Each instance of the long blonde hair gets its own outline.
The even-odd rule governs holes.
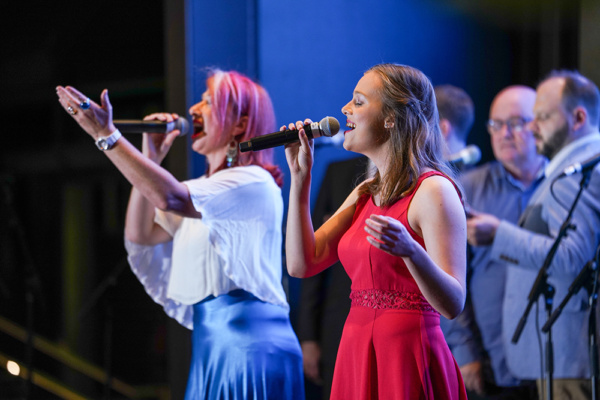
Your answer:
[[[439,126],[439,119],[434,90],[430,80],[419,70],[410,66],[394,64],[377,64],[364,73],[376,73],[382,81],[380,92],[383,105],[382,116],[393,118],[394,124],[389,130],[390,164],[384,178],[377,172],[372,180],[364,184],[359,191],[360,194],[380,194],[380,205],[386,208],[415,189],[419,176],[427,169],[437,170],[454,181],[455,174],[443,159],[443,139]]]

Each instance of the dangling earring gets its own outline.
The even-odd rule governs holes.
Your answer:
[[[394,125],[393,123],[386,122],[385,121],[384,128],[389,129],[391,129]]]
[[[234,139],[229,145],[226,155],[226,165],[227,167],[231,167],[236,163],[238,155],[238,145],[237,143]]]

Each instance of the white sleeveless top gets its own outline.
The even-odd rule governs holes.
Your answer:
[[[163,305],[165,312],[190,330],[193,324],[193,314],[192,305],[211,295],[218,296],[235,289],[244,289],[264,301],[289,309],[282,285],[282,233],[283,203],[280,190],[269,172],[258,166],[228,168],[218,172],[209,177],[204,176],[184,183],[188,186],[195,209],[203,215],[200,219],[183,217],[156,209],[155,221],[173,237],[173,241],[155,246],[143,246],[125,240],[129,263],[133,271],[155,302]]]

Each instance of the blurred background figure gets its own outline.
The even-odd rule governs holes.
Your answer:
[[[506,280],[506,263],[491,260],[490,255],[492,238],[483,213],[492,214],[499,218],[516,223],[534,192],[542,180],[546,158],[537,154],[534,136],[528,125],[533,119],[533,108],[535,100],[535,90],[526,86],[508,86],[496,95],[490,107],[487,127],[495,160],[465,172],[461,176],[467,206],[468,218],[467,222],[469,249],[468,299],[465,310],[453,324],[460,324],[462,329],[456,329],[459,342],[470,343],[477,350],[470,353],[471,358],[459,363],[470,398],[479,398],[475,394],[491,399],[536,399],[535,386],[528,382],[522,382],[511,373],[506,364],[506,350],[502,338],[502,311]]]
[[[447,84],[437,85],[434,88],[439,115],[440,120],[439,125],[446,144],[444,154],[446,158],[464,149],[475,118],[475,108],[472,100],[465,90],[456,86]]]
[[[547,397],[546,369],[542,361],[547,361],[539,346],[539,336],[545,336],[540,329],[547,319],[544,295],[540,295],[515,343],[512,341],[518,324],[528,304],[528,296],[554,244],[559,243],[547,268],[547,283],[553,287],[555,302],[566,298],[571,285],[591,260],[597,260],[600,241],[600,165],[592,163],[587,170],[564,176],[562,171],[575,164],[582,164],[600,154],[600,93],[596,84],[576,71],[558,70],[550,73],[537,87],[530,127],[537,152],[550,160],[543,171],[544,179],[535,190],[517,223],[488,214],[473,214],[469,229],[469,242],[474,245],[492,244],[490,254],[493,261],[506,264],[506,280],[502,314],[502,336],[508,369],[518,380],[536,380],[541,400]],[[554,398],[589,399],[591,395],[590,374],[590,359],[588,321],[590,312],[588,292],[581,290],[573,295],[552,327],[553,353],[553,394]],[[577,195],[581,190],[581,196],[569,219],[569,228],[561,241],[557,240]],[[508,121],[515,129],[522,124]]]

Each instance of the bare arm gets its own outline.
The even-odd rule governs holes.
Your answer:
[[[198,218],[202,216],[194,209],[187,186],[180,182],[171,174],[159,165],[168,152],[179,131],[175,131],[167,135],[144,135],[143,153],[124,138],[119,139],[111,150],[105,151],[106,155],[133,186],[126,219],[126,236],[129,240],[142,244],[153,244],[163,242],[169,239],[168,233],[153,224],[154,207],[186,216]],[[70,115],[95,140],[99,137],[106,137],[116,129],[112,120],[112,109],[106,89],[101,93],[101,106],[92,101],[88,110],[79,109],[77,105],[86,97],[74,88],[58,86],[56,90],[61,104],[66,110],[70,105],[76,109],[76,113]],[[177,117],[175,114],[156,114],[146,118],[170,121]]]
[[[303,123],[297,122],[296,126],[299,130],[300,143],[291,144],[286,146],[286,155],[291,175],[291,182],[286,233],[286,261],[289,274],[294,277],[304,278],[314,275],[329,267],[337,261],[337,245],[341,237],[350,225],[354,211],[354,207],[356,192],[352,193],[334,215],[315,233],[311,220],[310,209],[310,195],[311,171],[313,160],[313,145],[307,138],[302,128]],[[290,129],[295,128],[291,124]]]
[[[154,222],[155,208],[138,190],[133,187],[131,193],[128,204],[125,223],[125,236],[127,240],[139,244],[151,246],[171,240],[172,238],[162,227]]]

